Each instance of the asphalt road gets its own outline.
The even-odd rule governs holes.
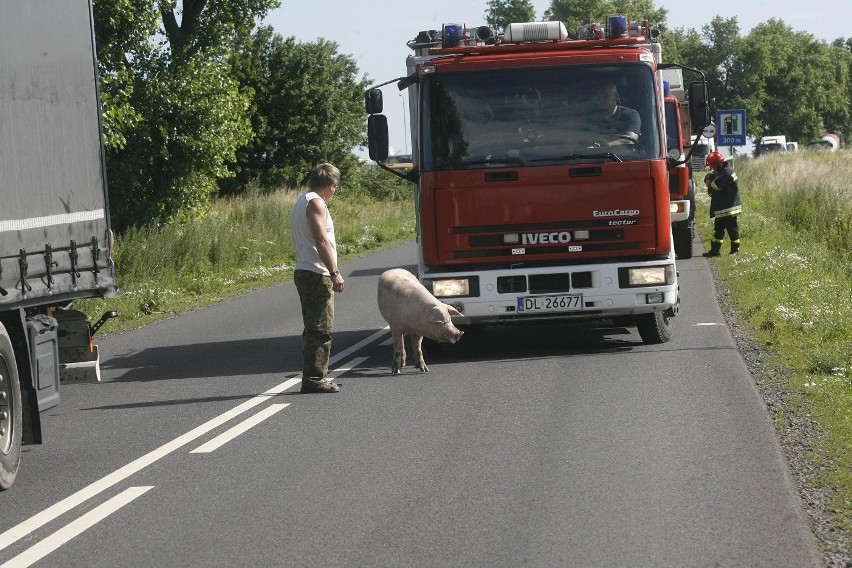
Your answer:
[[[301,321],[296,290],[290,282],[100,341],[103,383],[95,385],[63,385],[61,405],[42,415],[45,444],[26,450],[16,485],[0,495],[0,567],[198,566],[422,567],[819,567],[821,559],[764,406],[718,309],[707,261],[700,257],[679,263],[683,301],[674,338],[667,345],[645,346],[634,329],[561,326],[490,329],[478,337],[464,336],[461,353],[427,355],[428,375],[406,366],[401,375],[389,374],[392,346],[375,302],[376,281],[382,270],[413,263],[412,243],[343,265],[347,285],[337,304],[332,366],[344,390],[338,395],[298,395]]]

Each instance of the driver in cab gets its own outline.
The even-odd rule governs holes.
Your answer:
[[[595,86],[587,104],[588,113],[586,117],[589,128],[600,132],[619,137],[607,143],[610,146],[635,143],[638,139],[641,131],[641,119],[639,113],[635,110],[621,105],[617,89],[613,83],[607,82]]]

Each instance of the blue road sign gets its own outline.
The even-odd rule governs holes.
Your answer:
[[[717,141],[717,145],[722,146],[744,146],[747,144],[746,139],[746,112],[743,108],[736,110],[718,110],[716,114]]]

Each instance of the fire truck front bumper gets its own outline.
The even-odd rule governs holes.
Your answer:
[[[674,262],[669,260],[647,262],[585,265],[480,271],[468,274],[454,273],[429,273],[422,276],[423,283],[441,301],[456,308],[463,315],[452,318],[456,325],[511,323],[557,319],[596,319],[643,314],[669,310],[676,312],[679,305],[677,275]]]

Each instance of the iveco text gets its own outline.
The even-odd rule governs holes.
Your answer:
[[[522,235],[523,244],[533,244],[556,243],[566,243],[570,242],[572,237],[570,232],[555,232],[551,233],[526,233]]]

